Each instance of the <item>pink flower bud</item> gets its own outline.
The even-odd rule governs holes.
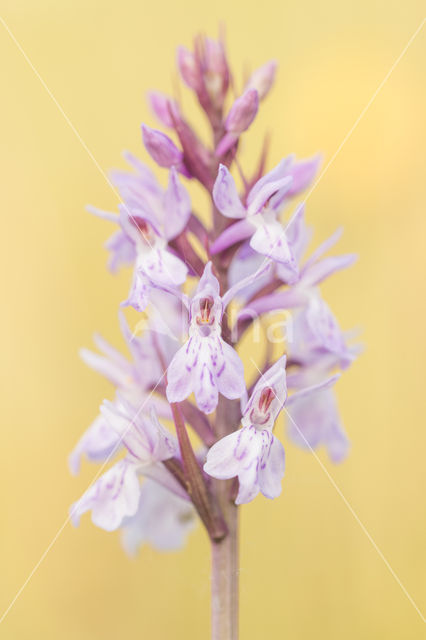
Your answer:
[[[177,62],[180,73],[183,80],[188,87],[196,91],[200,89],[200,81],[199,72],[194,54],[184,47],[180,46],[177,52]]]
[[[148,152],[154,160],[159,166],[169,168],[173,166],[177,166],[182,163],[183,155],[182,151],[178,149],[171,139],[166,135],[159,131],[151,128],[145,125],[142,125],[142,132],[143,142]]]
[[[218,42],[208,38],[204,42],[204,53],[205,57],[204,64],[205,68],[204,75],[204,83],[210,99],[215,107],[221,107],[229,85],[229,70],[224,49],[222,42]]]
[[[268,62],[253,72],[246,86],[246,89],[257,89],[259,100],[263,100],[269,92],[273,85],[274,84],[277,67],[277,62],[273,60]]]
[[[245,131],[250,125],[254,119],[257,113],[259,100],[258,94],[255,89],[248,89],[233,104],[226,119],[225,127],[228,132],[238,135]]]
[[[148,93],[148,99],[152,110],[160,123],[169,128],[173,128],[174,124],[170,111],[174,112],[178,110],[176,102],[161,92],[153,91]]]
[[[229,75],[229,71],[224,48],[222,42],[214,40],[210,38],[206,38],[204,42],[207,71],[218,74],[224,77]]]

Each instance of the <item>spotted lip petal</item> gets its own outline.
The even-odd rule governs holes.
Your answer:
[[[247,426],[223,438],[213,445],[207,455],[204,471],[210,476],[220,479],[227,479],[238,476],[239,482],[239,491],[236,500],[236,504],[244,504],[250,502],[261,492],[268,498],[274,498],[281,494],[281,482],[285,468],[285,458],[283,446],[268,429],[259,430],[252,426]]]
[[[107,531],[112,531],[121,526],[124,518],[132,516],[136,513],[139,501],[140,486],[135,467],[126,460],[122,460],[111,468],[96,481],[70,509],[70,516],[74,525],[78,526],[81,516],[88,511],[92,511],[92,520],[95,525]]]
[[[204,469],[207,474],[219,479],[227,479],[238,476],[239,488],[236,504],[251,502],[260,491],[267,498],[276,498],[281,492],[281,483],[285,467],[285,456],[283,446],[275,437],[272,432],[275,421],[286,400],[286,356],[284,355],[264,374],[260,376],[244,409],[241,429],[221,439],[212,446],[208,453]]]
[[[245,387],[242,362],[234,349],[221,339],[221,324],[224,308],[224,302],[220,295],[219,283],[212,270],[212,265],[210,261],[206,266],[190,304],[190,318],[189,339],[175,354],[168,368],[167,399],[171,402],[180,402],[194,392],[197,405],[202,411],[209,414],[217,407],[219,393],[230,399],[240,398],[244,394]]]
[[[239,357],[233,349],[218,336],[204,337],[193,335],[186,344],[181,347],[174,357],[168,369],[167,399],[171,402],[180,402],[194,392],[198,407],[207,414],[215,410],[218,400],[218,392],[222,393],[226,398],[235,399],[241,397],[245,388],[243,374],[243,365]]]

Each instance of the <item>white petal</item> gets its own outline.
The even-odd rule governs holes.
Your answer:
[[[168,187],[164,195],[163,205],[164,211],[164,235],[169,240],[176,237],[184,229],[188,222],[191,212],[191,203],[190,198],[186,190],[180,182],[176,170],[173,166],[170,171]]]
[[[72,473],[77,474],[80,468],[81,459],[85,454],[89,460],[96,461],[102,461],[106,459],[119,449],[119,437],[116,432],[102,415],[97,417],[90,427],[86,430],[69,457],[69,463]]]
[[[271,499],[278,497],[281,492],[281,483],[285,468],[285,454],[283,446],[279,440],[271,433],[272,441],[266,457],[261,460],[260,479],[260,487],[262,494]]]
[[[193,356],[192,343],[193,339],[191,339],[186,343],[176,352],[168,368],[167,377],[168,382],[167,387],[167,399],[171,402],[179,402],[185,399],[192,393],[193,387],[192,379],[193,369]]]
[[[297,266],[289,246],[284,229],[278,221],[271,221],[260,225],[250,240],[250,246],[256,251],[280,263],[291,266],[297,272]]]
[[[220,367],[216,367],[216,375],[218,388],[221,394],[230,399],[236,399],[241,397],[245,393],[244,369],[243,364],[240,358],[234,348],[220,338],[220,346],[222,353]]]
[[[87,511],[92,510],[92,520],[94,524],[108,531],[116,530],[122,523],[125,517],[132,516],[136,513],[139,501],[140,487],[135,467],[126,460],[122,460],[112,467],[95,482],[71,508],[71,518],[74,524],[78,526],[81,515]]]
[[[185,264],[176,256],[164,249],[155,248],[144,255],[140,263],[140,267],[149,278],[151,280],[158,284],[171,285],[180,285],[185,281],[188,270]]]
[[[232,218],[244,218],[246,215],[246,211],[242,204],[238,194],[234,179],[227,168],[221,164],[219,170],[213,189],[213,198],[216,206],[223,215]]]

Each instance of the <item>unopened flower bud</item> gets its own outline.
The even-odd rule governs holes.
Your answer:
[[[151,128],[145,125],[142,125],[142,132],[143,142],[148,152],[154,160],[159,166],[169,168],[173,166],[178,166],[182,163],[183,157],[182,151],[178,149],[172,140],[168,136],[157,130]]]
[[[180,46],[177,52],[177,62],[180,73],[183,80],[188,87],[196,91],[200,88],[200,83],[199,72],[194,54],[184,47]]]
[[[250,125],[254,119],[257,113],[259,100],[258,94],[255,89],[249,89],[243,93],[243,95],[236,99],[230,110],[225,123],[225,127],[228,132],[238,135],[245,131]]]
[[[148,94],[149,102],[152,110],[160,123],[169,128],[173,128],[174,125],[171,113],[178,111],[176,102],[161,92],[153,91]]]
[[[207,38],[204,43],[205,53],[205,63],[206,69],[204,73],[204,83],[210,99],[215,107],[221,108],[225,96],[229,85],[229,70],[224,49],[222,42]]]
[[[245,131],[250,125],[257,114],[259,101],[258,94],[255,89],[248,89],[235,101],[230,110],[225,122],[226,134],[219,143],[216,149],[216,156],[219,157],[223,155],[234,145],[241,133]]]
[[[273,60],[268,62],[253,72],[246,86],[246,89],[257,89],[259,100],[263,100],[269,92],[273,85],[274,84],[277,67],[277,62]]]

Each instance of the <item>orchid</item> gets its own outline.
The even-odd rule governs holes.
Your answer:
[[[153,288],[152,282],[168,284],[174,286],[180,285],[185,281],[188,271],[186,263],[167,249],[167,243],[181,233],[187,225],[191,212],[191,203],[188,193],[179,180],[175,167],[171,166],[167,189],[163,191],[152,173],[128,153],[127,158],[136,169],[136,175],[117,172],[112,173],[112,179],[117,186],[123,199],[119,216],[91,207],[89,211],[119,224],[120,228],[106,245],[113,253],[110,263],[111,270],[116,271],[120,265],[134,262],[134,274],[129,297],[122,305],[130,305],[139,311],[143,311],[149,303]]]
[[[286,396],[285,355],[259,379],[245,408],[242,418],[242,429],[229,434],[219,441],[209,450],[204,468],[205,472],[218,479],[227,479],[238,476],[239,489],[235,504],[242,504],[250,501],[261,491],[267,498],[276,498],[281,492],[281,479],[284,474],[285,458],[283,446],[272,432],[275,421],[285,402]]]
[[[243,364],[234,349],[221,338],[221,323],[225,304],[219,293],[219,282],[212,272],[212,264],[208,263],[200,280],[190,305],[190,318],[189,339],[175,355],[168,369],[167,399],[171,402],[179,402],[194,392],[197,406],[208,415],[217,407],[219,391],[228,399],[236,399],[241,397],[245,391]]]
[[[288,236],[299,215],[299,209],[296,210],[285,228],[278,219],[278,214],[286,199],[293,197],[306,188],[314,175],[318,164],[318,158],[295,164],[292,156],[282,161],[271,171],[257,181],[247,194],[245,207],[239,198],[235,182],[226,166],[220,164],[218,176],[213,189],[213,197],[216,207],[224,216],[241,220],[227,228],[212,245],[212,254],[222,251],[237,242],[250,237],[250,246],[257,252],[273,259],[293,271],[296,271],[296,260],[289,244]]]
[[[118,320],[129,355],[125,357],[100,335],[95,336],[96,353],[84,348],[80,353],[85,363],[108,380],[113,388],[110,398],[103,401],[98,415],[77,443],[69,458],[70,470],[77,474],[84,459],[102,463],[102,473],[71,507],[70,516],[75,526],[88,511],[94,524],[107,531],[120,530],[124,548],[132,555],[147,543],[162,551],[180,548],[197,522],[201,522],[212,544],[212,640],[237,640],[238,534],[237,510],[260,494],[274,500],[282,492],[286,456],[279,431],[282,412],[290,441],[309,452],[325,446],[332,462],[341,462],[349,451],[349,441],[339,416],[334,388],[341,371],[347,368],[359,353],[322,296],[322,281],[354,263],[354,254],[326,256],[342,234],[340,229],[308,255],[312,231],[306,224],[305,202],[300,202],[288,213],[290,202],[312,185],[321,160],[318,155],[300,161],[287,154],[275,159],[274,168],[265,172],[267,158],[265,142],[250,176],[240,158],[240,144],[274,85],[277,62],[266,62],[239,85],[231,72],[224,41],[197,37],[192,51],[181,46],[176,59],[182,82],[193,91],[211,129],[211,144],[206,144],[189,121],[179,100],[154,90],[148,97],[153,113],[168,134],[142,123],[142,141],[148,156],[156,165],[155,173],[133,154],[124,154],[132,170],[112,171],[111,180],[121,199],[116,213],[89,206],[89,211],[117,227],[105,246],[110,253],[109,268],[114,274],[123,266],[133,270],[131,287]],[[272,345],[256,350],[256,378],[249,383],[244,365],[248,355],[242,338],[258,319],[265,329],[270,313],[289,312],[292,331],[282,337],[278,355]],[[211,216],[195,211],[188,191],[198,182],[211,203]],[[126,320],[129,305],[136,320]],[[164,182],[157,180],[156,172],[165,174]]]
[[[143,474],[161,479],[165,482],[164,477],[168,472],[158,463],[173,457],[177,452],[177,442],[159,422],[154,410],[149,419],[140,418],[137,414],[132,417],[134,409],[122,401],[122,405],[125,409],[119,409],[111,403],[105,403],[102,408],[103,414],[110,425],[118,434],[127,451],[126,457],[115,464],[93,484],[71,508],[71,515],[74,523],[78,524],[82,514],[90,509],[93,522],[103,529],[110,531],[120,527],[124,518],[135,515],[139,504],[140,484],[138,476]],[[169,486],[174,482],[171,476]]]

